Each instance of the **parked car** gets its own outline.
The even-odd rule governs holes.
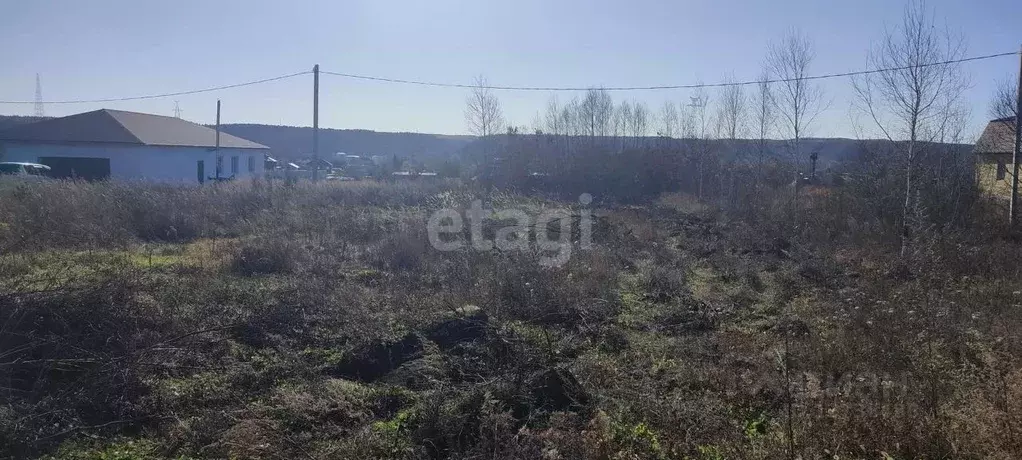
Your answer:
[[[0,178],[5,178],[14,177],[19,179],[34,180],[44,180],[49,179],[50,167],[45,165],[33,163],[21,162],[0,162]]]

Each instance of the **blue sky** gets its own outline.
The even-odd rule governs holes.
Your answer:
[[[741,80],[758,77],[768,45],[793,26],[813,39],[817,54],[813,74],[862,70],[869,45],[900,19],[904,5],[898,0],[815,1],[805,0],[690,0],[686,1],[524,0],[513,2],[444,0],[424,1],[347,0],[337,1],[182,0],[159,2],[128,0],[0,0],[0,100],[33,100],[36,72],[42,75],[44,100],[106,98],[178,91],[249,81],[306,70],[318,62],[323,70],[388,77],[466,83],[481,73],[493,84],[543,86],[654,85],[720,81],[726,72]],[[465,134],[464,109],[465,90],[395,85],[322,76],[321,127]],[[171,115],[177,99],[187,120],[212,122],[217,98],[224,100],[224,121],[311,125],[311,75],[257,86],[165,99],[84,105],[46,105],[47,115],[64,115],[104,107]],[[1017,50],[1022,42],[1022,2],[1015,0],[930,0],[938,18],[966,35],[970,56]],[[989,100],[996,82],[1017,74],[1018,58],[1006,57],[967,65],[973,83],[966,96],[972,104],[971,132],[978,132],[988,114]],[[816,136],[852,136],[850,83],[844,78],[822,84],[830,104],[811,131]],[[516,124],[529,125],[536,112],[543,110],[550,93],[498,92],[507,119]],[[690,90],[614,93],[615,102],[623,98],[644,101],[656,110],[667,100],[687,103]],[[0,114],[32,114],[33,105],[0,105]],[[562,102],[574,94],[558,94]]]

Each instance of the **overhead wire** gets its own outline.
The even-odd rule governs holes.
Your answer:
[[[510,91],[587,91],[593,89],[599,89],[609,91],[635,91],[716,88],[781,83],[801,80],[806,81],[848,77],[905,70],[913,68],[938,66],[990,59],[1021,54],[1017,51],[1012,51],[916,65],[835,73],[792,78],[779,78],[730,82],[642,86],[597,86],[575,87],[485,85],[441,82],[384,77],[328,71],[321,71],[322,74],[352,79],[432,87],[472,89],[484,89]],[[300,72],[258,80],[185,91],[124,97],[117,97],[94,99],[41,101],[44,104],[79,104],[117,102],[164,98],[210,92],[255,85],[311,74],[313,71],[307,70]],[[0,100],[0,104],[35,104],[40,101],[8,101]]]
[[[146,95],[85,100],[71,100],[41,101],[44,104],[74,104],[99,103],[129,101],[171,97],[210,92],[267,83],[282,80],[312,73],[312,71],[303,71],[296,73],[258,80],[234,84],[192,90],[167,93]],[[34,104],[40,101],[1,101],[0,104]]]
[[[816,80],[855,76],[905,70],[913,68],[945,65],[990,59],[1012,55],[1019,55],[1018,51],[993,54],[908,66],[845,72],[793,78],[781,78],[735,82],[704,83],[692,84],[644,86],[612,86],[560,87],[485,85],[435,82],[382,77],[326,71],[320,71],[324,74],[354,79],[434,87],[501,90],[514,91],[587,91],[593,89],[598,89],[608,91],[632,91],[686,89],[715,88],[789,82],[799,80]]]

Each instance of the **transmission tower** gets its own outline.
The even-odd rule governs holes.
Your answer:
[[[42,93],[42,88],[41,83],[40,76],[37,72],[36,77],[36,84],[35,101],[34,108],[35,116],[40,117],[45,116]]]
[[[179,101],[175,101],[174,114],[175,118],[181,118],[182,110],[179,105]]]

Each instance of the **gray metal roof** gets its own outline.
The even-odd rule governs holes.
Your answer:
[[[974,148],[974,153],[979,154],[1008,154],[1013,153],[1015,138],[1015,118],[1009,117],[990,121],[977,142]]]
[[[215,130],[201,125],[177,118],[150,114],[106,109],[19,125],[0,132],[0,140],[48,143],[109,143],[163,146],[215,147]],[[220,137],[220,146],[226,148],[269,149],[266,146],[221,132]]]

